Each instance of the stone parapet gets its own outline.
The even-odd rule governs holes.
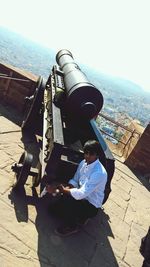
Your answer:
[[[129,123],[128,128],[131,130],[129,131],[126,130],[120,141],[116,146],[116,150],[118,155],[122,155],[123,159],[126,160],[136,145],[140,137],[144,131],[144,127],[139,124],[136,120],[131,120],[130,125]]]
[[[32,74],[14,67],[10,65],[0,63],[0,97],[2,101],[11,105],[15,107],[17,110],[22,111],[23,109],[24,103],[24,99],[26,96],[30,96],[34,93],[36,86],[38,78],[38,77]],[[15,78],[17,79],[15,81],[14,77]],[[8,75],[8,80],[7,78]]]
[[[132,151],[128,157],[125,161],[125,164],[129,167],[139,172],[144,175],[149,174],[150,174],[150,122],[145,129],[143,133]]]

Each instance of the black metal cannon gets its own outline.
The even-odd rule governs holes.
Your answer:
[[[72,54],[67,50],[62,50],[57,53],[56,58],[58,65],[54,65],[46,84],[41,76],[39,79],[34,95],[26,99],[26,114],[22,124],[22,130],[36,132],[38,130],[42,136],[42,145],[40,149],[38,169],[32,168],[32,155],[25,151],[18,162],[11,167],[16,174],[16,181],[14,185],[14,189],[18,189],[24,185],[29,175],[33,176],[33,187],[40,185],[42,191],[45,185],[54,181],[59,182],[67,182],[73,175],[79,163],[83,158],[83,146],[86,141],[90,139],[94,139],[98,141],[101,147],[101,151],[100,160],[107,170],[108,176],[108,180],[106,185],[104,202],[106,201],[111,191],[111,182],[114,172],[114,158],[103,138],[97,126],[95,118],[100,111],[103,105],[103,97],[100,91],[92,84],[88,80],[85,74],[80,69],[78,65],[74,61]]]
[[[83,120],[86,119],[90,119],[97,115],[101,109],[103,105],[103,97],[100,91],[92,84],[88,81],[86,76],[85,75],[80,69],[76,63],[74,62],[72,54],[68,51],[66,50],[62,50],[57,53],[56,58],[57,62],[61,69],[63,73],[64,77],[64,81],[66,96],[67,94],[66,105],[67,113],[71,113],[71,116],[77,117],[77,118],[81,117]]]

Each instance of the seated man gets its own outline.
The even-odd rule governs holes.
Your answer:
[[[63,215],[65,220],[65,224],[57,229],[56,233],[62,236],[66,236],[76,232],[79,230],[79,225],[84,224],[88,219],[93,217],[97,214],[98,210],[102,205],[104,197],[104,193],[105,187],[107,180],[107,173],[104,167],[99,160],[100,146],[98,142],[94,140],[90,140],[85,143],[83,150],[84,150],[84,160],[81,161],[73,178],[69,180],[67,187],[61,184],[57,187],[62,195],[60,202],[61,206],[60,209]],[[47,186],[47,191],[53,194],[51,186]]]

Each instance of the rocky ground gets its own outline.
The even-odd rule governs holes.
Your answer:
[[[54,231],[60,222],[50,216],[47,203],[38,197],[38,189],[33,190],[31,186],[31,179],[28,179],[24,189],[17,193],[12,190],[12,186],[15,180],[14,175],[11,169],[11,165],[19,159],[21,154],[25,148],[29,150],[36,150],[35,140],[29,138],[25,140],[23,136],[19,125],[20,121],[20,117],[0,104],[0,207],[1,211],[0,222],[0,266],[5,267],[23,266],[30,267],[108,267],[141,267],[143,259],[139,252],[139,248],[141,239],[146,233],[149,226],[150,218],[150,201],[149,186],[147,182],[138,177],[122,163],[116,159],[116,170],[112,182],[112,191],[108,200],[98,215],[85,226],[81,228],[80,232],[69,237],[63,238],[56,235]]]

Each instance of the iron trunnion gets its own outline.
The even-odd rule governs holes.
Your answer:
[[[83,149],[84,143],[88,140],[94,139],[98,141],[101,147],[101,151],[100,160],[107,170],[108,176],[108,180],[106,185],[104,203],[107,199],[111,190],[111,182],[114,172],[114,158],[103,138],[97,126],[95,119],[103,105],[103,97],[100,91],[92,84],[88,80],[86,76],[75,62],[70,51],[66,50],[60,50],[55,57],[58,65],[54,65],[47,82],[44,82],[43,78],[39,77],[34,95],[30,97],[26,98],[26,109],[25,118],[22,124],[22,131],[31,132],[36,134],[37,130],[41,135],[42,144],[40,148],[38,167],[38,169],[32,168],[33,155],[25,151],[21,156],[19,162],[14,164],[12,168],[16,175],[16,181],[13,187],[14,189],[18,189],[24,186],[29,175],[33,177],[33,187],[40,185],[40,190],[41,192],[47,183],[57,182],[66,183],[74,174],[79,163],[84,158]]]

